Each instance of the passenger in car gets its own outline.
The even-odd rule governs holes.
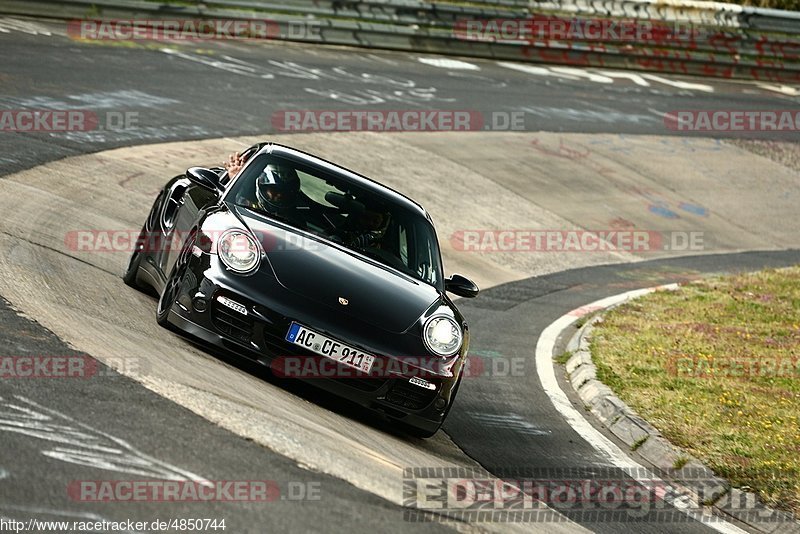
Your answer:
[[[255,145],[243,151],[232,152],[223,163],[223,167],[227,170],[228,176],[231,178],[235,177],[245,164],[249,158],[256,153],[260,145]]]
[[[360,213],[352,214],[348,217],[347,224],[344,233],[344,239],[345,243],[356,248],[381,247],[381,241],[387,230],[391,217],[388,212],[366,210]]]

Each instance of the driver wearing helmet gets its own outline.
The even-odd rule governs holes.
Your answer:
[[[247,193],[237,196],[236,203],[249,208],[265,212],[298,228],[308,229],[309,225],[320,226],[326,224],[318,210],[316,203],[300,190],[300,180],[295,169],[290,165],[279,161],[267,164],[255,180],[255,186],[251,193]]]
[[[265,212],[301,228],[306,228],[309,217],[313,217],[311,201],[301,190],[301,182],[295,169],[288,165],[280,163],[268,163],[255,181],[255,188],[254,195],[241,196],[236,200],[239,204]]]
[[[259,206],[262,210],[280,215],[282,211],[294,208],[300,192],[300,180],[295,169],[288,166],[270,163],[266,166],[256,180],[256,196]]]

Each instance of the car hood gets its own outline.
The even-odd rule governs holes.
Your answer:
[[[317,303],[336,313],[393,333],[405,333],[435,303],[442,300],[436,288],[383,266],[354,252],[293,230],[245,208],[231,206],[239,218],[261,242],[268,260],[261,267],[262,273],[271,275],[287,290]]]

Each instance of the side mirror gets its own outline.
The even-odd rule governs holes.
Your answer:
[[[195,184],[218,194],[221,188],[219,179],[219,175],[215,172],[209,169],[201,167],[192,167],[187,170],[185,174],[188,179]]]
[[[477,296],[480,290],[476,284],[462,275],[454,274],[450,277],[445,279],[445,290],[459,296],[467,298],[473,298]]]

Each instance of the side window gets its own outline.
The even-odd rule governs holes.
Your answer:
[[[400,225],[398,229],[399,253],[400,258],[403,264],[410,267],[408,255],[408,236],[406,227],[404,225]]]
[[[413,265],[419,277],[430,282],[435,284],[437,281],[437,276],[435,267],[436,261],[433,255],[433,249],[429,246],[423,246],[421,247],[415,247],[414,251],[415,257]],[[416,225],[410,229],[414,232],[413,243],[427,243],[426,234],[421,226]]]

